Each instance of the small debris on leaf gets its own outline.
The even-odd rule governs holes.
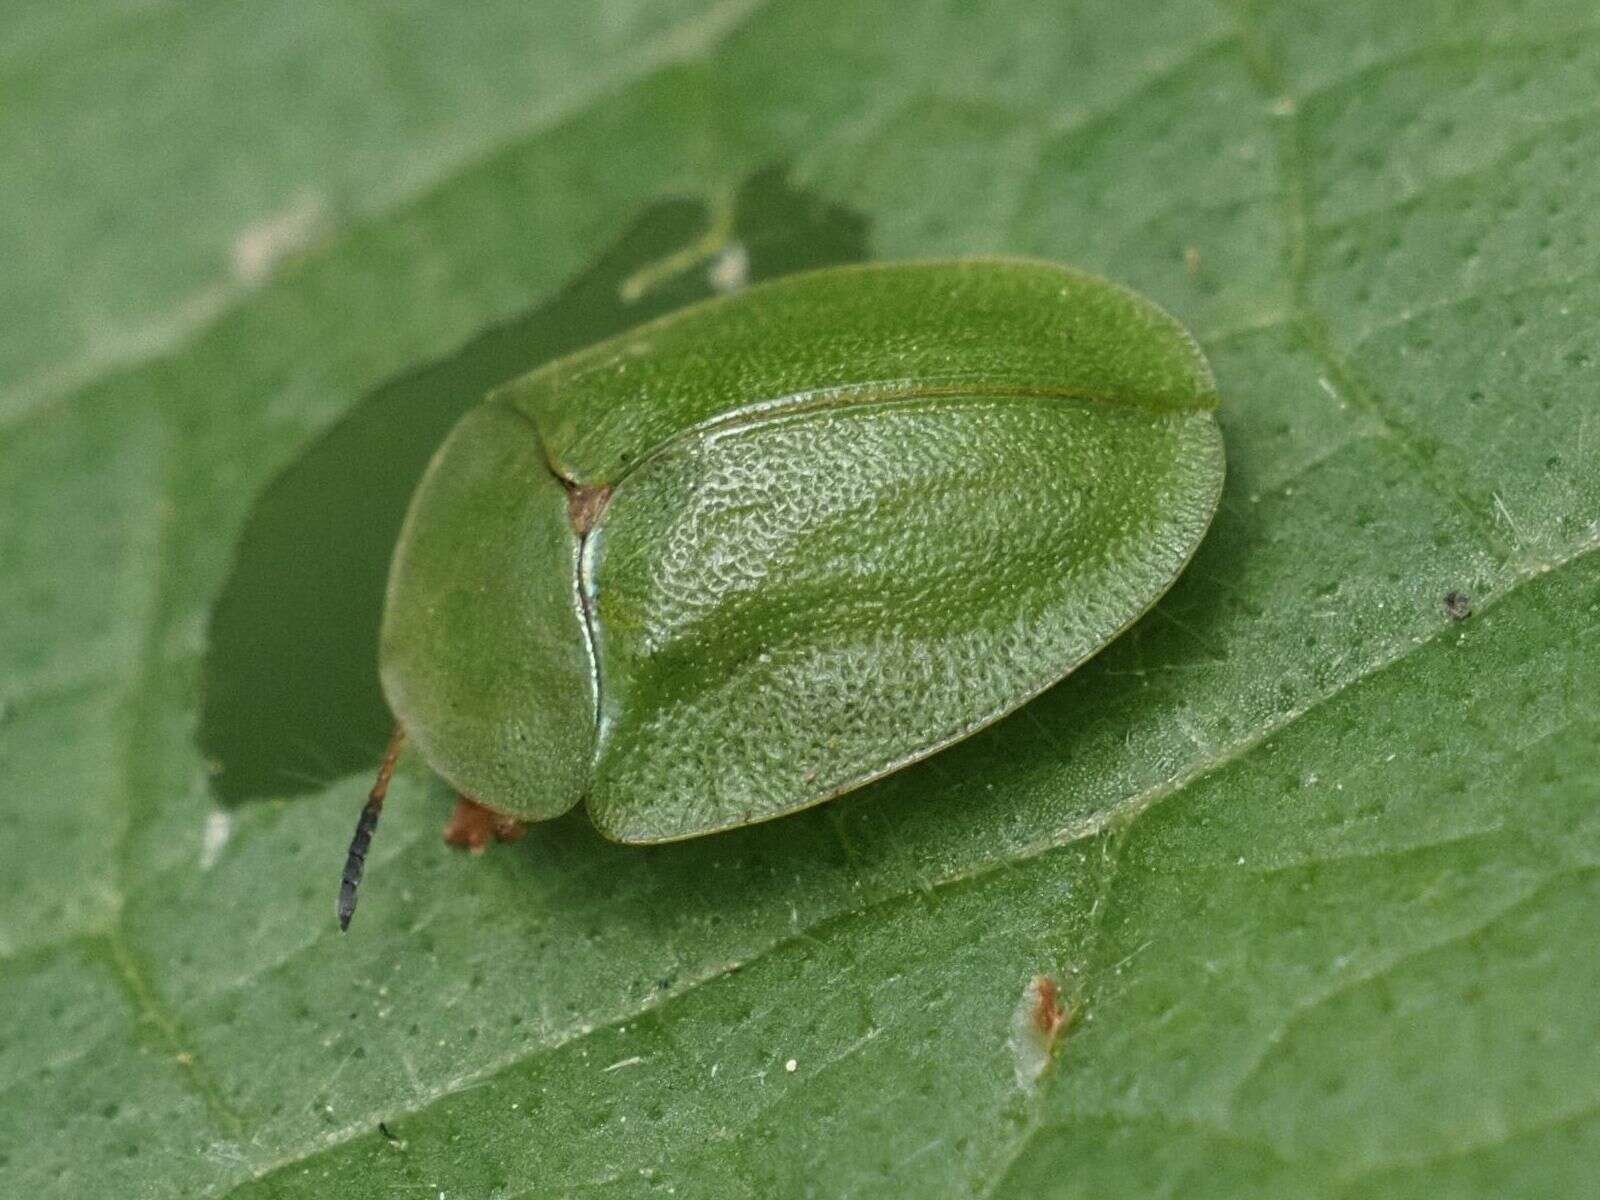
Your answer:
[[[1444,606],[1446,614],[1451,620],[1460,621],[1469,617],[1472,612],[1470,597],[1464,592],[1452,590],[1444,598]]]
[[[1016,1075],[1019,1087],[1030,1088],[1049,1064],[1061,1034],[1076,1019],[1076,1010],[1063,999],[1058,982],[1050,975],[1039,975],[1032,978],[1024,990],[1013,1015],[1011,1044],[1015,1058]]]
[[[729,294],[737,291],[747,285],[750,275],[750,257],[747,249],[742,243],[735,241],[725,246],[713,261],[707,271],[708,282],[718,294]]]
[[[224,848],[231,837],[233,821],[231,812],[223,809],[213,809],[207,816],[203,825],[199,865],[201,871],[208,871],[217,863]]]

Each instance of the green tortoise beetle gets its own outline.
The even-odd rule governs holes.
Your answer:
[[[417,487],[393,557],[381,633],[380,676],[397,730],[351,845],[337,911],[347,927],[370,838],[404,739],[463,797],[446,839],[478,848],[585,800],[598,831],[617,842],[654,843],[708,834],[802,810],[899,769],[986,726],[1071,672],[1155,603],[1180,573],[1212,519],[1225,469],[1214,378],[1191,336],[1152,302],[1100,279],[1040,261],[989,259],[833,268],[792,276],[685,309],[542,367],[492,393],[452,430]]]

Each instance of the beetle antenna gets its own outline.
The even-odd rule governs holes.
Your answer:
[[[359,817],[348,851],[339,892],[337,910],[341,931],[347,931],[356,906],[358,888],[361,880],[368,851],[398,759],[406,743],[406,731],[402,724],[396,723],[372,789]]]

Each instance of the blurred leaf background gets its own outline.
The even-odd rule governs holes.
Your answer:
[[[601,5],[16,0],[0,18],[0,1110],[0,1193],[30,1197],[1055,1196],[1291,1197],[1580,1195],[1600,1167],[1600,650],[1600,28],[1589,0],[1296,3],[649,0]],[[474,862],[440,845],[446,792],[413,761],[395,786],[353,933],[336,934],[332,887],[384,728],[370,673],[376,594],[400,506],[434,439],[484,383],[736,280],[838,261],[983,252],[1036,254],[1102,272],[1150,294],[1192,327],[1218,370],[1231,468],[1222,510],[1189,573],[1148,618],[1071,680],[972,741],[834,805],[734,835],[642,851],[602,844],[578,813]],[[1018,1078],[1011,1016],[1037,973],[1055,975],[1080,1016],[1037,1079]],[[1467,620],[1446,614],[1448,591],[1472,597]]]

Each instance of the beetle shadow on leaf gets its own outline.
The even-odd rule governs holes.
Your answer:
[[[388,563],[413,489],[433,452],[460,416],[492,387],[548,361],[723,289],[804,269],[862,260],[868,252],[866,219],[793,186],[779,167],[753,175],[739,190],[721,236],[706,204],[678,199],[653,205],[584,273],[541,307],[479,336],[451,357],[385,384],[368,395],[273,481],[254,506],[237,547],[233,568],[211,615],[198,739],[211,771],[213,792],[225,803],[307,793],[347,774],[373,769],[393,723],[378,685],[377,642]]]

